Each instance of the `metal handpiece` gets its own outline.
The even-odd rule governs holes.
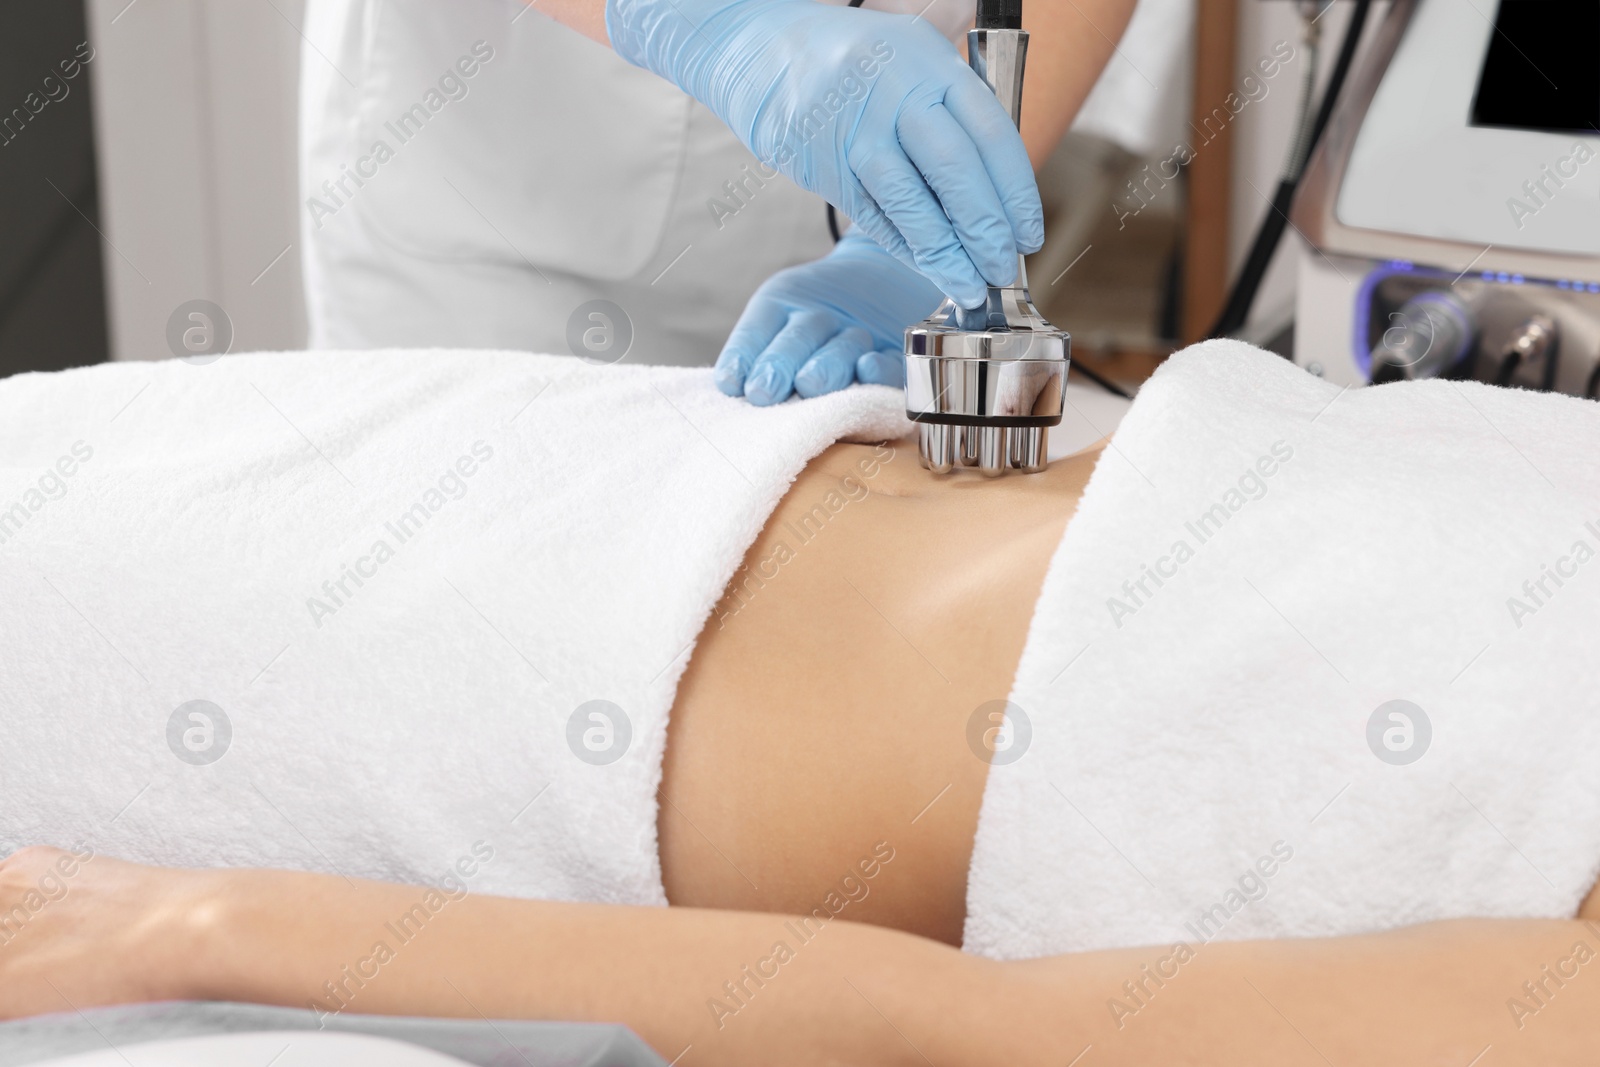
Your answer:
[[[1032,304],[1024,263],[1019,256],[1017,279],[1011,287],[990,287],[985,306],[966,310],[948,300],[927,320],[906,331],[907,415],[919,425],[919,452],[924,466],[940,474],[968,466],[994,477],[1012,469],[1030,473],[1045,469],[1049,427],[1060,424],[1064,409],[1063,391],[1070,358],[1070,336],[1049,323]],[[979,5],[978,27],[968,34],[971,67],[993,90],[1019,129],[1029,34],[1020,28],[1021,0],[994,0]]]

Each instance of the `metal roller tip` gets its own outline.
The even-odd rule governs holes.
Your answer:
[[[923,467],[937,474],[947,474],[959,468],[974,468],[986,477],[997,477],[1009,472],[1038,473],[1048,468],[1048,427],[1012,427],[976,424],[968,425],[921,423],[918,427],[919,459]]]

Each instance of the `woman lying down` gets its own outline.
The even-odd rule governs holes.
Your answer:
[[[0,1011],[10,1017],[164,998],[255,1001],[335,1012],[620,1021],[681,1064],[1346,1064],[1569,1063],[1600,1040],[1599,754],[1600,408],[1578,400],[1438,382],[1343,392],[1259,351],[1219,342],[1176,356],[1149,384],[1113,440],[1031,478],[932,477],[901,442],[906,429],[896,392],[870,388],[759,412],[717,394],[704,372],[606,367],[511,354],[264,355],[191,365],[118,365],[0,382],[0,450],[8,466],[0,528],[5,743],[1,751]]]

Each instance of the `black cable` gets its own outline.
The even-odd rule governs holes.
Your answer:
[[[1288,216],[1307,163],[1322,137],[1352,65],[1371,7],[1371,0],[1357,0],[1326,90],[1311,130],[1304,157],[1294,173],[1286,174],[1277,187],[1271,207],[1258,230],[1245,264],[1224,308],[1207,336],[1213,338],[1229,336],[1241,328],[1247,320],[1263,279],[1288,223]]]
[[[1310,151],[1317,146],[1330,120],[1355,56],[1371,7],[1371,0],[1358,0],[1341,45],[1341,49],[1334,68],[1313,129],[1307,156],[1308,163]]]
[[[835,206],[829,203],[826,210],[828,228],[835,244],[842,240],[842,235]],[[848,7],[857,8],[861,6],[864,0],[849,0]]]

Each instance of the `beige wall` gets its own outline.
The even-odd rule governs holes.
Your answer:
[[[96,52],[94,89],[105,256],[112,356],[117,359],[165,358],[167,320],[175,308],[191,299],[208,299],[224,308],[234,325],[234,351],[301,347],[306,334],[300,284],[295,151],[296,84],[300,41],[301,0],[88,0],[89,33]]]

